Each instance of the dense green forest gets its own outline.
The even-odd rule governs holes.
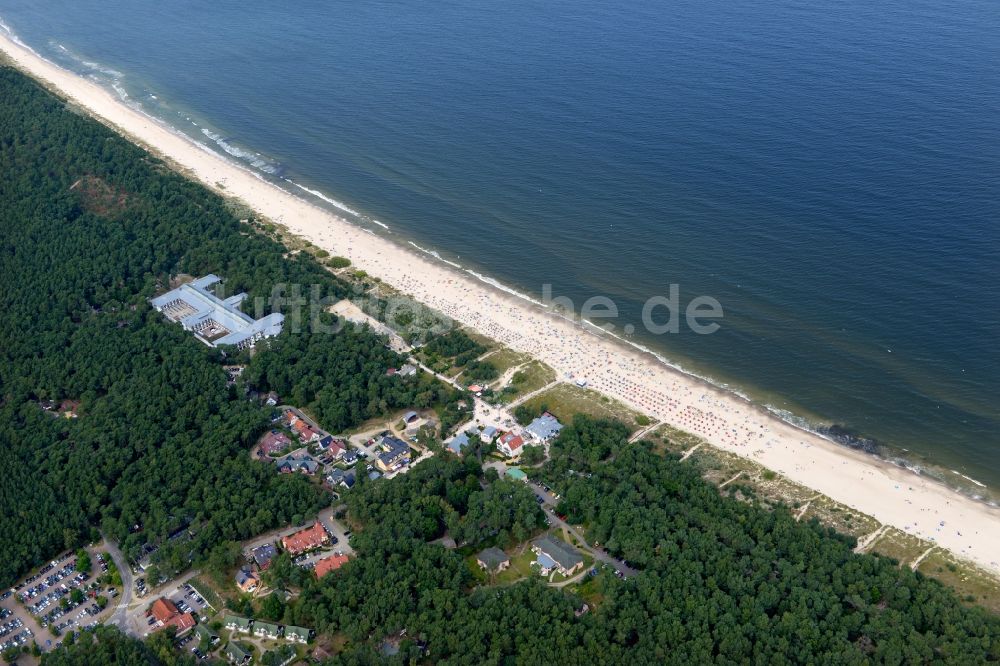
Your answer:
[[[246,372],[247,380],[261,389],[276,390],[285,402],[306,408],[328,429],[335,432],[398,408],[409,407],[423,408],[457,402],[461,393],[424,373],[408,378],[387,375],[386,370],[401,363],[396,353],[380,345],[358,355],[358,350],[371,343],[371,332],[348,323],[337,335],[317,335],[307,332],[282,334],[270,345],[266,354],[258,354]]]
[[[172,275],[215,273],[225,278],[225,289],[268,300],[276,284],[318,285],[319,296],[328,300],[349,293],[349,288],[306,254],[288,256],[283,245],[241,223],[224,200],[167,169],[162,163],[99,124],[67,110],[64,104],[12,69],[0,67],[0,268],[4,276],[0,307],[0,463],[6,471],[0,484],[0,586],[60,550],[94,538],[98,527],[135,557],[144,543],[154,544],[190,525],[186,537],[157,553],[163,572],[177,571],[225,540],[239,540],[313,513],[329,499],[298,475],[279,476],[269,467],[252,462],[246,452],[268,422],[266,412],[227,387],[220,352],[206,347],[152,310],[147,299],[166,288]],[[385,371],[404,362],[368,330],[349,325],[335,334],[290,331],[252,358],[246,375],[313,408],[330,429],[347,427],[393,407],[451,399],[451,393],[427,378],[387,379]],[[65,419],[39,407],[42,401],[80,400],[79,418]]]
[[[512,656],[525,663],[640,663],[932,663],[982,663],[1000,658],[1000,620],[981,609],[963,607],[949,589],[884,557],[853,554],[853,540],[813,523],[798,523],[786,509],[770,510],[725,496],[687,465],[653,452],[647,443],[625,446],[629,430],[620,423],[577,417],[556,441],[540,475],[564,496],[556,511],[588,529],[588,537],[642,572],[625,581],[603,572],[593,582],[590,613],[575,617],[584,600],[532,580],[498,589],[476,585],[460,555],[426,543],[446,530],[460,533],[463,521],[475,520],[478,497],[486,501],[505,483],[489,472],[481,477],[487,488],[464,499],[462,476],[475,473],[474,463],[466,460],[464,471],[434,460],[404,481],[364,486],[349,499],[350,514],[366,526],[354,537],[360,557],[320,581],[307,581],[299,602],[288,608],[284,619],[347,635],[353,642],[342,663],[360,663],[373,656],[381,639],[406,628],[412,657],[422,641],[435,660],[499,663]],[[507,547],[525,538],[509,520],[499,544]],[[446,517],[451,508],[460,513],[466,512],[452,521]],[[487,532],[474,535],[490,542]]]
[[[199,662],[189,653],[178,652],[174,648],[172,642],[164,632],[155,633],[144,643],[126,636],[113,627],[98,627],[94,632],[70,633],[60,649],[42,655],[41,663],[47,666],[101,666],[114,664],[116,666],[192,666]]]
[[[852,553],[853,540],[743,498],[723,495],[691,468],[641,442],[629,445],[623,424],[577,417],[551,446],[551,459],[533,473],[563,495],[557,511],[585,527],[589,538],[641,571],[625,581],[603,570],[578,594],[548,586],[539,578],[494,588],[476,576],[464,555],[492,543],[512,550],[545,527],[529,488],[482,469],[477,460],[440,453],[391,481],[369,481],[365,475],[345,498],[357,557],[319,581],[283,557],[268,576],[271,584],[299,588],[289,600],[258,600],[253,611],[345,639],[334,663],[355,664],[379,662],[383,640],[406,633],[392,662],[577,664],[582,663],[985,663],[1000,659],[1000,620],[978,608],[965,608],[945,587],[886,558]],[[94,122],[67,111],[62,103],[10,69],[0,68],[0,265],[0,464],[6,470],[0,482],[0,583],[101,528],[131,552],[190,524],[190,549],[168,549],[176,567],[257,532],[310,514],[325,502],[323,495],[298,475],[280,476],[245,455],[253,439],[267,424],[267,413],[226,383],[219,350],[208,349],[149,309],[147,300],[178,273],[224,275],[228,288],[266,297],[276,283],[320,284],[325,296],[341,296],[348,288],[305,254],[286,257],[283,246],[242,224],[222,199],[168,171],[161,163]],[[403,404],[454,400],[454,395],[422,378],[401,381],[384,373],[400,360],[367,330],[349,326],[335,334],[288,331],[249,360],[247,380],[276,389],[342,427]],[[143,644],[104,627],[93,634],[73,635],[43,661],[47,664],[190,664],[159,634]],[[431,345],[435,354],[466,357],[476,351],[456,335]],[[61,418],[38,405],[46,400],[80,399],[78,419]],[[467,546],[451,550],[431,542],[446,534]]]

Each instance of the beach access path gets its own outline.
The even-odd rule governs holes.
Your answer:
[[[332,254],[349,258],[355,267],[383,280],[386,284],[497,341],[551,365],[558,376],[575,378],[655,420],[697,435],[713,445],[752,460],[822,494],[906,532],[925,539],[995,573],[1000,573],[1000,510],[961,495],[935,481],[835,443],[783,421],[731,393],[714,388],[659,361],[656,357],[594,333],[593,328],[559,317],[529,301],[485,283],[466,272],[443,264],[352,224],[302,198],[293,195],[131,107],[95,83],[55,65],[1,34],[0,49],[18,66],[109,125],[173,164],[178,170],[223,195],[238,198],[265,217]]]

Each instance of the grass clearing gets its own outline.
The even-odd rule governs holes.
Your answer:
[[[700,444],[707,445],[705,440],[696,435],[678,429],[666,424],[663,424],[646,435],[645,439],[652,441],[657,445],[657,450],[662,451],[666,451],[680,455],[692,448]]]
[[[897,529],[890,527],[878,538],[869,551],[894,559],[902,566],[908,566],[932,545],[931,543]]]
[[[926,575],[937,579],[954,590],[966,603],[979,605],[995,613],[1000,613],[1000,579],[983,570],[961,560],[944,550],[935,549],[922,561],[917,570]]]
[[[567,591],[574,593],[582,599],[592,610],[600,606],[604,600],[604,595],[600,590],[597,577],[588,576],[580,583],[576,585],[567,587]]]
[[[507,371],[515,367],[526,363],[532,359],[528,354],[515,351],[509,348],[502,348],[491,354],[485,359],[495,366],[501,376]]]
[[[189,581],[217,612],[225,610],[225,600],[229,599],[235,600],[240,596],[234,587],[223,596],[219,591],[217,586],[214,581],[209,578],[207,574],[202,573],[196,576]]]
[[[539,576],[538,572],[530,565],[537,559],[535,555],[526,544],[520,546],[521,550],[511,555],[511,563],[509,567],[495,576],[495,584],[500,585],[512,584],[517,581],[531,576]],[[473,562],[474,566],[479,567],[475,563],[475,559],[473,556]]]
[[[513,402],[525,395],[529,394],[542,388],[556,379],[556,373],[552,368],[537,360],[533,360],[526,364],[515,373],[509,386],[514,390],[510,391],[502,390],[497,393],[497,401],[505,404]]]
[[[592,390],[578,387],[572,384],[561,383],[531,398],[524,403],[531,410],[540,413],[545,408],[564,423],[570,423],[575,414],[582,413],[598,418],[616,419],[633,428],[638,428],[636,420],[639,413],[614,400]]]
[[[815,517],[824,525],[831,527],[843,533],[859,538],[875,531],[881,525],[875,519],[834,501],[824,495],[810,502],[809,508],[803,516],[802,520],[808,520]]]

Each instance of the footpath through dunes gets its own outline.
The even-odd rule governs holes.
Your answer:
[[[536,306],[353,225],[231,163],[116,98],[96,84],[56,66],[0,34],[0,47],[17,65],[128,136],[174,164],[181,171],[225,195],[239,198],[263,215],[332,254],[349,258],[356,266],[406,294],[512,348],[532,355],[555,369],[560,379],[585,378],[589,386],[660,422],[696,434],[713,445],[751,459],[829,497],[908,533],[928,540],[995,573],[1000,573],[1000,510],[964,497],[940,484],[799,429],[734,396],[666,366],[653,357],[549,313]]]

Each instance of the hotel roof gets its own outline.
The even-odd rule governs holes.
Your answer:
[[[246,298],[245,292],[222,300],[207,288],[221,281],[219,277],[209,274],[152,299],[152,306],[172,321],[180,322],[185,330],[194,331],[197,337],[210,346],[231,345],[241,347],[252,346],[258,339],[274,336],[281,332],[284,316],[276,312],[256,320],[239,310],[240,303]],[[209,332],[209,336],[203,336],[202,332]]]
[[[160,598],[153,602],[150,611],[153,616],[160,622],[165,622],[180,612],[173,602],[168,599]]]
[[[192,614],[190,613],[182,613],[174,616],[163,623],[163,629],[172,626],[176,628],[178,636],[194,627],[196,623]]]

